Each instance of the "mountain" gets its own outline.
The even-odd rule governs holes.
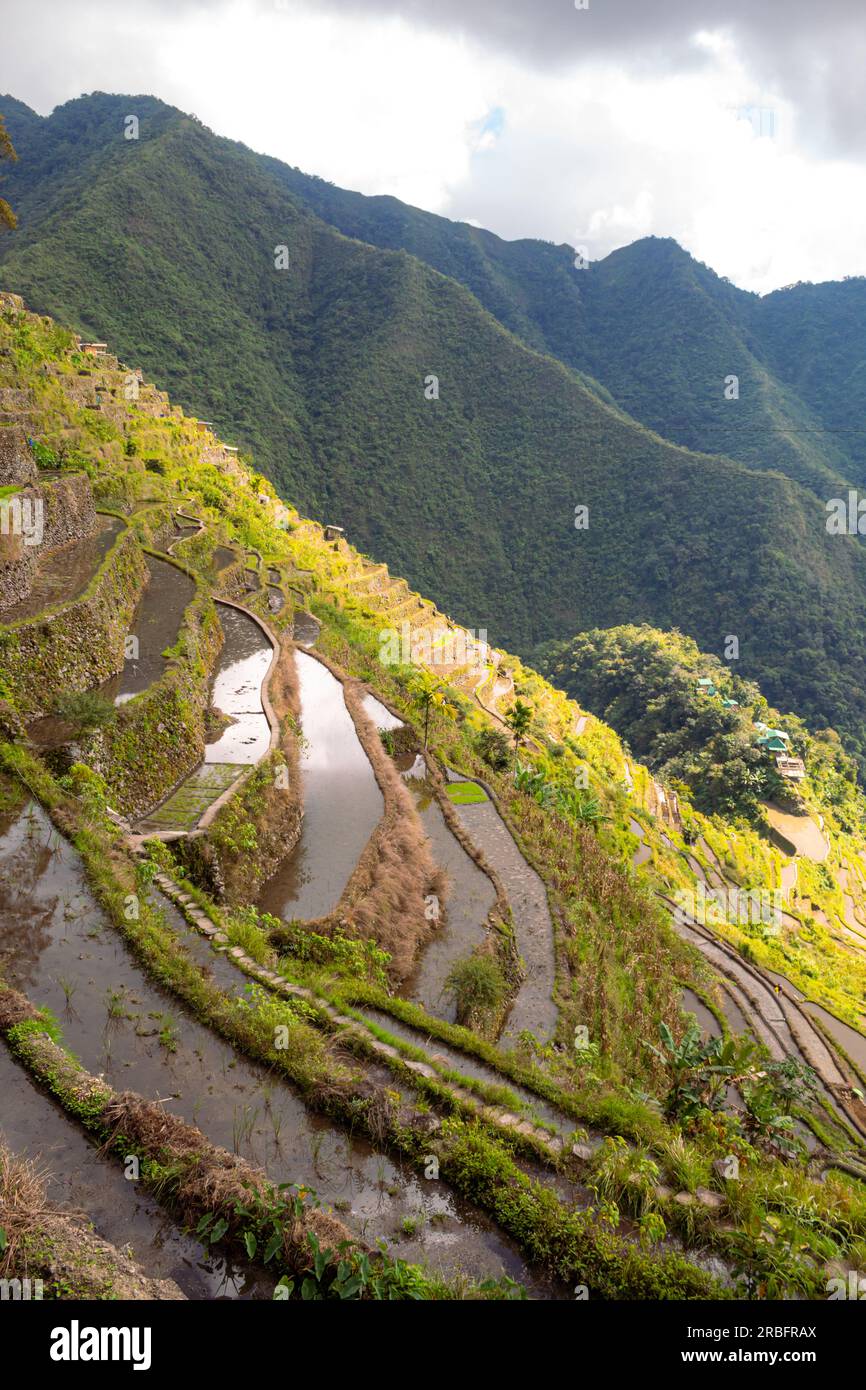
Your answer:
[[[111,342],[190,409],[230,430],[283,492],[314,517],[344,525],[351,537],[465,622],[526,655],[540,643],[589,628],[636,622],[683,630],[709,651],[721,651],[727,634],[739,636],[741,666],[781,708],[797,707],[814,727],[838,726],[861,755],[866,751],[866,555],[854,538],[827,535],[824,509],[810,488],[834,480],[845,460],[813,453],[804,464],[804,483],[749,462],[691,452],[649,431],[612,401],[610,389],[549,352],[553,334],[566,333],[565,309],[553,306],[557,283],[587,285],[596,273],[570,270],[564,250],[461,233],[459,240],[486,289],[435,268],[422,256],[353,239],[315,213],[287,172],[153,98],[96,94],[71,102],[42,119],[9,98],[0,102],[20,158],[3,187],[19,216],[19,230],[2,239],[1,280],[33,304]],[[646,404],[653,372],[674,382],[705,330],[686,315],[676,353],[635,379]],[[795,327],[777,310],[773,332],[778,360],[791,373]],[[439,237],[450,259],[463,254],[435,219],[416,214],[432,246]],[[680,285],[688,258],[668,243],[642,243],[640,253],[671,257]],[[628,317],[623,253],[605,271]],[[658,324],[659,350],[664,355],[678,312],[672,287],[667,326]],[[739,292],[693,272],[723,298],[739,304]],[[660,276],[645,290],[659,306],[667,304]],[[123,138],[129,112],[141,122],[137,141]],[[588,507],[589,529],[575,529],[575,508]],[[816,340],[830,331],[830,317],[815,316]],[[439,399],[426,399],[425,379],[439,380]],[[499,317],[481,301],[500,293]],[[725,352],[712,367],[713,378],[730,364]],[[596,312],[581,288],[587,325]],[[618,351],[624,365],[634,350],[624,343]],[[682,390],[686,409],[698,398]]]
[[[0,1034],[64,1124],[56,1132],[74,1162],[85,1134],[101,1143],[97,1180],[81,1183],[85,1198],[99,1194],[130,1145],[115,1138],[123,1105],[151,1177],[153,1239],[179,1219],[210,1235],[210,1252],[238,1252],[268,1299],[287,1253],[266,1248],[284,1214],[290,1237],[312,1211],[348,1263],[356,1226],[384,1247],[377,1289],[395,1297],[510,1297],[525,1263],[534,1292],[583,1280],[593,1298],[665,1298],[753,1292],[757,1268],[780,1296],[827,1298],[826,1258],[855,1263],[863,1220],[846,1177],[862,1175],[861,1030],[866,992],[863,797],[833,739],[808,741],[794,716],[782,716],[808,763],[785,829],[810,838],[797,860],[780,854],[768,819],[701,813],[688,785],[669,796],[610,729],[504,650],[455,665],[439,645],[417,664],[382,664],[381,627],[420,602],[396,576],[278,499],[270,485],[146,379],[127,395],[130,366],[7,294],[0,295],[0,397],[5,417],[26,410],[32,450],[19,425],[1,427],[4,490],[45,504],[45,544],[29,559],[14,535],[0,554],[0,756],[3,983]],[[645,631],[606,635],[586,681],[620,680],[636,718],[653,688],[667,705],[652,716],[671,725],[670,673],[712,662],[679,637]],[[442,1241],[400,1243],[400,1265],[388,1263],[395,1227],[404,1235],[433,1146],[443,1199],[460,1195],[485,1215],[487,1264],[478,1266],[477,1220],[449,1231],[450,1285],[436,1263]],[[247,667],[245,693],[260,691],[273,738],[257,739],[249,722],[232,731],[232,762],[200,764],[209,728],[224,729],[221,696],[253,629],[253,652],[274,654]],[[346,1153],[361,1184],[373,1151],[395,1176],[377,1218],[339,1201],[346,1225],[334,1228],[333,1196],[309,1134]],[[259,1144],[265,1169],[236,1164],[239,1082],[251,1103],[286,1118],[291,1145]],[[311,918],[290,902],[273,916],[268,885],[276,868],[317,884],[326,911]],[[136,1091],[119,1095],[65,1051],[74,1042],[89,1066],[145,1057]],[[574,1180],[603,1191],[610,1211],[603,1222],[560,1200],[565,1157]],[[179,1116],[148,1100],[165,1076],[165,1055],[192,1081]],[[727,1152],[743,1155],[747,1222],[728,1196]],[[54,1246],[45,1272],[59,1296],[86,1296],[75,1261],[59,1280]],[[528,727],[518,750],[503,726],[514,696],[527,701]],[[15,1145],[38,1152],[41,1121],[35,1094]],[[742,1284],[710,1282],[706,1252],[747,1273]],[[702,730],[675,726],[681,752],[703,753]],[[422,739],[430,777],[405,783],[398,772],[421,756]],[[634,1206],[635,1172],[650,1194],[653,1227]],[[103,1021],[106,997],[118,999],[111,1055]],[[224,1219],[241,1209],[256,1221],[254,1240]],[[175,1148],[182,1189],[166,1181],[166,1142]],[[359,759],[381,796],[359,802]],[[287,1213],[272,1200],[275,1181],[292,1182]],[[421,621],[441,631],[442,615],[424,601]],[[205,1294],[190,1245],[190,1293]],[[498,1231],[512,1244],[504,1287]],[[434,925],[443,893],[451,942]],[[207,969],[206,938],[219,948],[219,971]],[[96,1269],[112,1292],[111,1250]],[[432,972],[417,998],[415,960]],[[347,819],[367,825],[359,839],[345,834]],[[199,1183],[189,1218],[191,1158]],[[65,524],[78,497],[74,538]]]
[[[596,378],[624,409],[651,429],[689,448],[726,454],[757,468],[775,468],[815,488],[824,499],[841,478],[866,484],[866,432],[861,425],[866,409],[866,277],[835,283],[794,286],[763,298],[737,288],[694,259],[670,238],[647,237],[577,271],[573,248],[535,240],[504,241],[492,233],[407,206],[393,197],[370,197],[344,190],[272,159],[264,162],[285,188],[345,234],[385,248],[404,249],[467,286],[486,308],[525,342]],[[726,400],[723,383],[730,373],[739,377],[739,400]]]

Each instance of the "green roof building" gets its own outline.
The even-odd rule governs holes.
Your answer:
[[[787,745],[785,739],[779,736],[774,730],[758,737],[757,745],[768,752],[777,753],[783,753],[787,752]]]

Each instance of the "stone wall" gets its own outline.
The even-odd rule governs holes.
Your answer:
[[[228,566],[219,572],[215,586],[222,597],[239,598],[245,594],[246,574],[244,557],[239,556],[238,561]]]
[[[22,535],[0,534],[0,613],[27,596],[31,591],[34,574],[39,556],[66,543],[92,534],[96,527],[96,516],[90,482],[85,474],[71,474],[67,477],[51,479],[21,489],[19,495],[22,501],[41,499],[43,506],[43,537],[38,545],[26,544]]]
[[[70,476],[44,480],[38,487],[44,502],[44,537],[41,551],[51,550],[70,541],[80,539],[93,533],[98,528],[90,479],[84,474],[70,474]]]
[[[123,668],[124,644],[147,574],[143,557],[130,531],[119,536],[87,590],[79,598],[58,611],[0,629],[0,668],[18,710],[29,719],[52,711],[59,694],[89,690]]]
[[[20,425],[0,427],[0,486],[29,483],[35,481],[38,471],[28,443],[26,434]]]
[[[204,755],[206,718],[210,695],[210,677],[224,639],[215,607],[205,585],[199,582],[197,593],[187,608],[179,636],[181,655],[171,662],[165,674],[145,692],[120,707],[115,723],[100,732],[89,755],[92,765],[105,777],[115,810],[133,820],[167,796],[181,777],[191,772]]]
[[[0,412],[9,413],[29,413],[33,403],[32,392],[28,389],[22,389],[11,387],[0,387]]]
[[[0,534],[0,612],[28,596],[32,586],[32,578],[36,563],[35,548],[24,544],[24,539],[20,534]]]

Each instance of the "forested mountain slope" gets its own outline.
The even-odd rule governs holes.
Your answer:
[[[526,342],[593,376],[638,420],[688,448],[721,452],[760,468],[774,467],[815,487],[823,498],[839,473],[859,484],[866,480],[866,431],[862,426],[866,388],[866,279],[796,285],[763,298],[736,288],[667,238],[646,237],[578,271],[573,248],[530,239],[507,242],[486,230],[439,217],[387,197],[370,197],[347,191],[272,159],[265,161],[277,180],[343,233],[383,247],[405,249],[468,286],[490,311]],[[739,377],[739,400],[726,400],[723,383],[730,373]]]
[[[756,676],[776,704],[798,708],[818,728],[832,723],[863,748],[866,723],[866,557],[854,538],[827,535],[823,506],[810,492],[782,475],[672,446],[605,402],[600,388],[555,358],[533,350],[500,323],[465,286],[403,250],[385,250],[345,237],[318,217],[275,175],[272,164],[151,98],[96,95],[66,104],[44,121],[8,99],[1,103],[21,157],[5,187],[19,214],[20,230],[3,239],[3,281],[38,306],[114,343],[186,406],[232,430],[286,494],[315,517],[346,524],[359,542],[468,624],[527,654],[540,642],[591,627],[643,621],[688,632],[707,650],[719,651],[728,633],[739,636],[743,674]],[[139,115],[140,139],[124,139],[125,116]],[[588,507],[589,528],[575,529],[576,507]],[[425,379],[438,377],[439,399],[427,399]],[[524,253],[519,243],[504,261],[513,267]],[[547,299],[544,271],[538,269],[537,294]],[[280,246],[288,268],[275,268]]]

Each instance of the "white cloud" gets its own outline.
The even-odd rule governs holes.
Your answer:
[[[7,0],[0,85],[42,111],[85,90],[148,91],[196,114],[215,130],[351,189],[387,194],[510,237],[533,236],[587,246],[592,260],[644,234],[673,236],[698,257],[742,286],[762,291],[799,278],[821,279],[866,272],[866,171],[858,161],[830,157],[816,146],[807,107],[798,106],[789,83],[757,80],[755,54],[738,29],[686,31],[680,65],[651,46],[645,27],[624,29],[620,47],[609,37],[579,58],[545,63],[523,51],[518,37],[496,45],[446,26],[430,27],[430,11],[422,6],[414,22],[367,7],[231,0],[207,7],[194,1],[139,0],[132,6],[89,0],[66,5],[46,0]],[[499,14],[499,31],[508,37],[507,4]],[[742,118],[750,109],[773,117]],[[580,26],[593,10],[573,16]]]
[[[591,261],[645,234],[673,236],[693,254],[741,286],[762,292],[797,279],[825,279],[866,273],[866,171],[860,163],[818,157],[798,144],[797,111],[776,93],[755,87],[728,41],[714,46],[714,68],[699,74],[635,75],[607,62],[551,78],[514,66],[500,69],[497,99],[508,112],[505,128],[493,151],[476,160],[445,211],[456,218],[471,214],[506,237],[537,236],[587,247]]]
[[[261,11],[244,0],[237,0],[202,26],[199,15],[190,14],[174,26],[170,51],[162,54],[160,94],[182,106],[191,94],[190,70],[205,63],[207,78],[194,93],[196,113],[216,130],[346,187],[392,195],[428,208],[439,208],[469,168],[473,125],[482,120],[487,109],[474,55],[463,45],[427,32],[420,37],[399,19],[380,19],[376,24],[302,11]]]

